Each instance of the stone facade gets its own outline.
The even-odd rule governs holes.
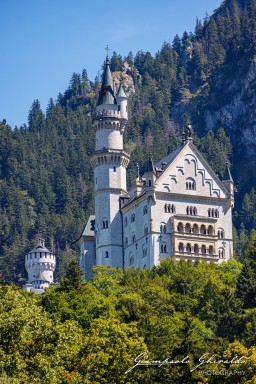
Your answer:
[[[53,282],[53,275],[56,265],[56,260],[55,255],[46,248],[44,240],[39,238],[38,243],[25,257],[25,267],[28,274],[28,281],[23,287],[23,289],[30,292],[34,292],[39,294],[44,292]]]
[[[79,242],[81,251],[80,264],[86,278],[90,278],[92,265],[103,265],[122,268],[130,267],[151,268],[165,258],[170,257],[177,261],[182,258],[193,261],[202,260],[219,263],[231,257],[233,253],[232,228],[232,209],[234,205],[234,186],[228,167],[224,181],[220,180],[193,144],[190,126],[183,140],[183,145],[160,161],[154,164],[150,155],[146,173],[140,177],[138,170],[134,186],[128,193],[126,189],[126,169],[129,162],[129,156],[123,149],[123,135],[127,118],[127,100],[121,85],[116,97],[113,92],[111,75],[107,58],[102,87],[94,121],[96,132],[96,149],[91,161],[94,171],[95,202],[95,222],[88,236],[88,227],[94,219],[90,218]]]

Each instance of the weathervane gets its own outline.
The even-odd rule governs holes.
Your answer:
[[[105,49],[107,53],[107,58],[108,56],[108,54],[110,50],[108,46],[108,44],[105,48]]]

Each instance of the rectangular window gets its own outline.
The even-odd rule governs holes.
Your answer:
[[[108,252],[107,250],[105,253],[105,258],[108,258],[109,257]]]

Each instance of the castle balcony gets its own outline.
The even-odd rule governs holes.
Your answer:
[[[117,110],[111,109],[108,110],[104,109],[103,110],[97,111],[96,112],[93,117],[94,120],[101,120],[111,118],[116,118],[121,119],[121,112],[116,109]],[[113,106],[114,108],[114,105]],[[117,109],[117,106],[116,107]]]
[[[212,262],[217,263],[219,263],[219,256],[216,254],[211,254],[213,255],[201,253],[192,253],[175,251],[173,254],[172,258],[177,261],[179,261],[182,259],[193,262],[198,261],[196,260],[200,261],[204,260],[205,261],[208,263]]]
[[[96,150],[90,159],[91,163],[94,168],[98,166],[98,165],[107,164],[120,164],[126,167],[128,166],[130,158],[129,154],[123,150],[118,150],[106,148],[101,149],[103,150]]]
[[[218,262],[219,258],[217,251],[218,247],[217,246],[218,237],[215,226],[217,222],[217,218],[213,218],[200,216],[184,215],[175,215],[171,218],[172,228],[171,238],[174,258],[178,260],[182,258],[193,261],[198,260],[202,260]]]

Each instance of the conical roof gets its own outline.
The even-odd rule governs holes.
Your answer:
[[[43,252],[52,253],[45,247],[45,243],[43,239],[39,239],[37,245],[30,251],[29,252],[29,253],[36,252]]]
[[[116,101],[114,96],[113,85],[113,80],[112,75],[110,69],[110,64],[108,56],[107,55],[106,59],[102,82],[101,90],[99,91],[99,95],[98,104],[96,105],[109,104],[116,104]]]
[[[224,175],[223,181],[232,181],[233,183],[233,179],[229,168],[228,162],[226,162],[226,167]]]
[[[122,84],[121,82],[116,96],[116,97],[123,98],[127,98],[126,94],[122,85]]]

